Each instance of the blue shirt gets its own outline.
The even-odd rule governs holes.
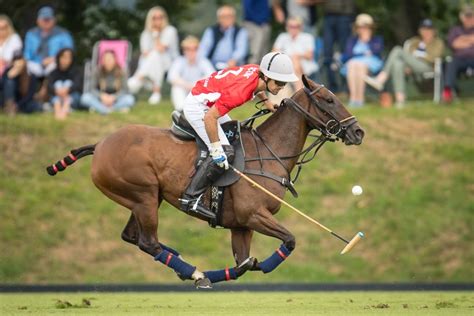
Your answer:
[[[43,39],[40,28],[36,27],[28,31],[25,37],[24,56],[26,60],[41,63],[44,58],[49,57],[55,57],[60,50],[64,48],[74,48],[73,40],[69,32],[62,28],[57,26],[55,26],[47,37]],[[43,45],[44,49],[41,49],[42,42],[46,41]]]
[[[235,41],[235,46],[233,41],[234,37],[235,27],[231,27],[224,31],[223,36],[218,43],[211,59],[212,64],[215,66],[219,63],[226,63],[232,59],[236,60],[238,65],[241,65],[245,63],[245,59],[248,51],[248,33],[244,28],[240,28]],[[206,59],[213,45],[214,37],[212,27],[208,27],[205,31],[201,40],[198,52],[198,56]],[[215,67],[219,69],[223,67]]]
[[[252,22],[258,25],[261,25],[270,22],[271,12],[269,4],[269,0],[241,0],[242,4],[244,20]]]

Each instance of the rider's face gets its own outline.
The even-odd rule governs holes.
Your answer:
[[[287,82],[282,82],[271,79],[268,79],[268,89],[273,95],[277,95],[281,89],[282,90],[285,87],[286,83]]]

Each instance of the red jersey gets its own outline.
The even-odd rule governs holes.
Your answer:
[[[196,97],[200,102],[204,102],[209,107],[215,106],[221,116],[226,114],[232,109],[237,107],[252,99],[254,95],[253,94],[257,87],[259,76],[259,66],[255,64],[247,64],[249,65],[238,66],[221,70],[213,73],[207,78],[198,81],[191,91],[192,95]]]

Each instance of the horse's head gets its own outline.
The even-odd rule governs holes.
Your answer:
[[[334,138],[334,137],[342,139],[346,145],[361,145],[365,133],[354,116],[348,111],[336,96],[323,85],[317,84],[309,80],[303,74],[302,79],[305,88],[298,91],[292,99],[295,106],[296,110],[300,112],[305,116],[307,124],[311,129],[318,129],[323,134],[328,137]]]

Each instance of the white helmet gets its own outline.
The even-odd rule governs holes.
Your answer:
[[[260,70],[263,74],[269,78],[277,81],[288,82],[293,82],[298,81],[298,77],[294,73],[293,65],[291,60],[289,56],[285,54],[277,52],[272,52],[266,54],[262,59],[260,66]]]

